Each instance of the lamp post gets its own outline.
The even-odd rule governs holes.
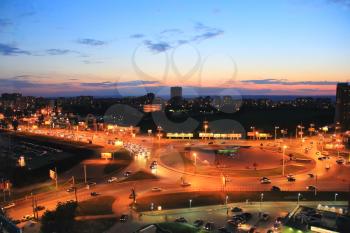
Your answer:
[[[301,197],[301,193],[298,193],[297,202],[298,206],[299,205],[300,197]]]
[[[285,161],[284,156],[285,158],[285,153],[287,146],[285,145],[284,144],[283,148],[282,152],[283,150],[282,157],[282,176],[285,176]]]
[[[264,195],[265,194],[261,193],[260,198],[260,212],[262,212],[262,203]]]
[[[277,139],[277,129],[279,129],[279,126],[275,126],[275,142]]]
[[[193,207],[192,206],[192,199],[190,199],[189,202],[189,208]]]
[[[204,137],[206,140],[207,136],[208,122],[209,121],[204,121],[203,123],[204,131]]]
[[[228,195],[226,195],[225,201],[226,207],[228,203]]]
[[[256,127],[252,126],[249,128],[252,129],[253,135],[253,139],[255,139],[255,128]]]
[[[338,193],[335,193],[334,198],[335,203],[337,200]]]

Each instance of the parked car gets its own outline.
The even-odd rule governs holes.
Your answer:
[[[128,218],[128,215],[123,214],[123,216],[122,214],[119,220],[121,221],[119,222],[127,222]]]
[[[90,195],[93,196],[98,196],[100,194],[96,192],[91,192]]]
[[[98,183],[94,182],[91,181],[87,183],[89,184],[88,185],[90,186],[94,186]]]
[[[231,233],[231,231],[230,231],[226,228],[224,227],[222,227],[218,229],[219,232],[224,233]]]
[[[265,213],[264,212],[261,216],[261,220],[266,221],[268,221],[270,217],[269,214]]]
[[[214,223],[213,222],[209,222],[205,224],[204,229],[208,231],[211,231],[215,229]]]
[[[202,226],[204,223],[204,221],[199,219],[197,220],[195,220],[193,224],[194,226],[198,228]]]
[[[312,185],[310,185],[305,188],[310,191],[315,191],[316,189],[316,187]]]
[[[232,209],[231,207],[231,212],[237,213],[238,212],[242,212],[243,210],[241,208],[237,207],[233,207]]]
[[[282,190],[280,188],[276,186],[272,186],[271,191],[273,191],[278,192]]]
[[[177,218],[175,221],[175,222],[182,223],[187,223],[187,220],[183,217],[179,217],[181,218]]]

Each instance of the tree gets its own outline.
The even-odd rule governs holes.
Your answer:
[[[41,231],[43,233],[68,233],[73,232],[73,228],[75,215],[77,206],[77,203],[72,201],[68,201],[70,202],[62,203],[58,203],[55,211],[47,211],[43,214],[42,218],[42,222]]]

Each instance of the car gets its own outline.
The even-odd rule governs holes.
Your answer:
[[[214,230],[215,227],[213,222],[207,222],[204,227],[205,230],[210,231]]]
[[[243,210],[241,208],[237,207],[233,207],[232,209],[231,207],[231,212],[237,213],[238,212],[242,212]]]
[[[338,159],[337,158],[336,163],[340,165],[344,164],[345,160],[344,162],[344,159]]]
[[[28,215],[24,215],[22,218],[23,221],[28,221],[34,219],[34,215],[32,213],[31,215],[27,214]]]
[[[90,195],[93,196],[98,196],[100,194],[96,192],[91,192]]]
[[[262,219],[260,220],[267,221],[268,221],[270,217],[269,214],[265,213],[263,213],[260,218]]]
[[[157,161],[156,160],[152,161],[151,165],[152,164],[153,165],[157,165]]]
[[[271,188],[271,192],[272,191],[278,192],[282,190],[280,188],[276,186],[272,186]]]
[[[94,186],[98,183],[94,182],[91,181],[87,183],[89,184],[88,185],[90,186]]]
[[[258,229],[255,227],[251,227],[248,232],[249,233],[253,233],[258,232],[256,230]]]
[[[210,145],[214,143],[212,142],[207,143]]]
[[[45,207],[43,206],[37,206],[35,209],[35,211],[40,211],[45,210]]]
[[[310,173],[308,174],[309,178],[314,178],[314,174]]]
[[[125,173],[124,171],[124,177],[128,177],[132,174],[131,173],[130,171],[126,171]]]
[[[175,219],[175,222],[180,223],[187,223],[187,221],[184,217],[180,217],[180,218]]]
[[[296,180],[296,178],[292,175],[288,175],[287,177],[287,181],[290,182],[295,182]]]
[[[252,220],[252,216],[253,217],[251,213],[245,212],[246,213],[242,213],[241,215],[245,220],[246,222],[250,220],[251,218]]]
[[[158,192],[162,191],[162,189],[158,187],[154,187],[150,190],[153,192]]]
[[[198,228],[202,226],[204,223],[204,221],[199,219],[197,220],[195,220],[193,224],[194,226]]]
[[[264,177],[260,179],[260,183],[263,184],[270,184],[271,182],[271,180],[269,178],[265,177]]]
[[[15,207],[15,203],[13,201],[12,203],[8,203],[8,204],[2,207],[2,209],[6,209],[4,210],[9,209]]]
[[[116,181],[119,179],[116,177],[111,177],[106,181],[109,183],[111,183]]]
[[[244,216],[240,214],[241,215],[236,215],[232,217],[232,220],[236,222],[237,224],[237,225],[246,223],[246,220]]]
[[[186,187],[191,186],[191,183],[187,182],[182,182],[181,185],[182,187]]]
[[[122,216],[121,214],[121,217],[119,219],[120,222],[127,222],[128,218],[128,215],[123,214]]]
[[[228,220],[227,223],[228,224],[235,228],[238,227],[239,223],[235,220]]]
[[[229,230],[224,227],[222,227],[218,229],[218,232],[225,233],[231,233]]]
[[[316,186],[310,185],[305,188],[310,191],[314,191],[318,188],[314,187]]]
[[[73,187],[71,187],[67,189],[66,192],[71,193],[69,192],[74,192],[75,190],[75,188]]]
[[[327,159],[327,157],[325,156],[321,156],[317,158],[319,159],[318,160],[322,161]]]

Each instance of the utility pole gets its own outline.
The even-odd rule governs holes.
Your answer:
[[[83,168],[84,166],[84,181],[86,185],[87,182],[87,177],[86,164],[84,164]]]
[[[35,217],[36,216],[35,213],[35,206],[33,193],[31,193],[32,201],[32,206],[33,216]]]
[[[78,203],[77,191],[77,187],[74,186],[74,190],[76,203]]]
[[[55,167],[55,174],[56,178],[55,176],[56,180],[55,178],[56,185],[56,189],[58,190],[58,178],[57,167]]]

